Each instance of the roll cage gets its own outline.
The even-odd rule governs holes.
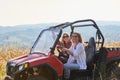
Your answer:
[[[47,30],[58,29],[60,29],[60,32],[57,36],[57,38],[54,43],[52,47],[50,49],[52,50],[49,52],[54,53],[55,47],[60,38],[62,34],[62,30],[67,27],[70,27],[71,28],[71,32],[70,35],[73,33],[75,28],[78,27],[85,27],[89,26],[93,27],[97,30],[96,35],[96,40],[97,38],[96,44],[99,44],[97,45],[101,44],[100,47],[103,47],[104,43],[104,37],[99,28],[95,21],[91,19],[88,19],[84,20],[79,20],[72,22],[68,22],[64,23],[54,26],[48,27],[50,28],[45,29],[42,31],[41,32],[38,37],[34,44],[35,45],[33,45],[31,50],[34,48],[38,41],[43,32]]]
[[[96,39],[97,39],[99,40],[95,43],[98,43],[98,46],[100,43],[102,48],[104,44],[104,37],[98,26],[94,20],[90,19],[85,19],[87,20],[79,20],[71,23],[71,31],[72,29],[71,33],[75,32],[74,31],[74,28],[79,27],[85,27],[89,26],[93,27],[97,30],[96,35]],[[75,25],[75,24],[79,23],[81,23],[79,25]],[[81,24],[82,23],[84,24]],[[85,23],[86,23],[86,24],[85,25]]]

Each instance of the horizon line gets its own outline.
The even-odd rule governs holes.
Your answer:
[[[65,23],[63,22],[43,22],[39,23],[24,23],[26,24],[22,23],[24,24],[19,24],[7,25],[0,25],[0,27],[13,27],[18,26],[29,25],[33,25],[46,24],[55,24],[59,23],[57,24],[61,23]],[[94,22],[98,23],[96,22],[111,22],[120,23],[120,21],[110,20],[97,20]],[[77,20],[76,19],[76,21],[77,21]],[[68,22],[69,22],[69,21],[68,20]]]

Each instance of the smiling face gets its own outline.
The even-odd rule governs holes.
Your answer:
[[[79,42],[78,35],[75,33],[74,32],[71,36],[71,38],[73,42],[74,43],[78,43]]]
[[[78,43],[78,42],[82,43],[82,39],[80,34],[76,32],[74,32],[73,34],[72,32],[71,38],[73,42],[74,43]]]
[[[62,38],[65,43],[66,41],[66,43],[70,41],[70,38],[68,34],[66,33],[64,33]]]

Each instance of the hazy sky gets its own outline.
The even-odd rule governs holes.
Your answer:
[[[120,0],[0,0],[0,25],[6,26],[9,25],[9,26],[11,25],[28,24],[37,24],[41,23],[58,22],[73,21],[75,20],[91,18],[95,20],[102,20],[107,21],[105,20],[114,21],[120,21]]]

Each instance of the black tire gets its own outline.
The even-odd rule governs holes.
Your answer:
[[[117,66],[111,66],[107,68],[107,80],[120,80],[120,68]]]
[[[55,73],[54,70],[49,66],[48,65],[41,67],[41,68],[38,75],[34,75],[30,76],[27,80],[57,80],[58,79],[56,71]]]
[[[41,75],[42,76],[38,75],[40,76],[31,76],[27,79],[30,80],[50,80],[45,77]]]
[[[13,80],[10,76],[7,76],[3,79],[6,80]]]
[[[27,80],[28,76],[28,75],[23,72],[16,74],[14,78],[14,80]]]

